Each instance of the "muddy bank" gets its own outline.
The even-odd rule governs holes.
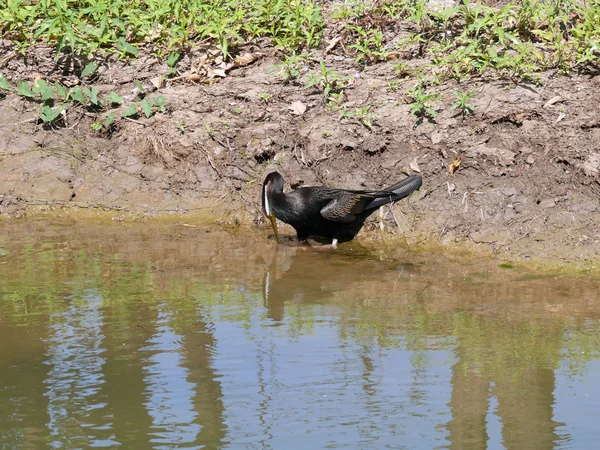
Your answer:
[[[165,99],[166,110],[153,116],[122,121],[117,129],[92,131],[93,115],[84,109],[66,114],[62,126],[44,126],[37,120],[39,105],[10,92],[0,102],[0,216],[18,217],[30,211],[70,208],[107,212],[118,221],[173,214],[266,228],[260,213],[259,192],[263,175],[274,163],[293,186],[320,184],[352,188],[379,188],[419,171],[425,180],[421,191],[372,219],[360,235],[362,239],[379,239],[381,226],[388,236],[400,236],[408,242],[485,248],[509,260],[543,259],[592,267],[600,250],[600,183],[600,82],[597,77],[542,75],[541,85],[509,85],[499,82],[444,83],[430,88],[441,95],[436,119],[416,124],[405,94],[415,80],[396,79],[392,90],[389,83],[394,77],[393,60],[359,68],[351,57],[321,55],[328,67],[350,78],[342,104],[346,111],[368,110],[369,117],[343,113],[325,104],[321,91],[285,81],[274,68],[281,60],[274,52],[263,51],[252,64],[229,71],[226,77],[208,86],[181,80],[157,89]],[[166,70],[164,63],[142,58],[129,64],[113,61],[96,81],[102,93],[114,90],[127,99],[135,97],[133,79],[142,81],[147,91],[157,91],[151,80]],[[51,76],[58,71],[52,49],[35,48],[25,57],[13,57],[1,68],[6,77]],[[471,100],[476,114],[463,117],[450,107],[456,89],[477,91]],[[459,158],[461,164],[452,175],[448,167]],[[307,62],[306,72],[316,66]]]

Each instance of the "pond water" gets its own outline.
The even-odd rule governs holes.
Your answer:
[[[502,448],[517,449],[596,448],[600,429],[600,280],[589,277],[538,275],[498,266],[498,261],[474,261],[461,255],[426,254],[395,248],[371,252],[356,242],[344,244],[334,253],[298,251],[291,245],[276,246],[265,233],[230,233],[220,229],[146,223],[128,224],[54,223],[30,220],[0,223],[0,449],[77,448],[169,449],[224,448],[265,449]]]

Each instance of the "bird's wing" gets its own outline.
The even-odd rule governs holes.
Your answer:
[[[330,221],[344,223],[350,223],[354,221],[357,214],[361,213],[365,210],[365,206],[371,201],[376,198],[384,196],[393,195],[393,193],[378,191],[374,192],[362,191],[345,191],[332,189],[329,193],[331,199],[320,211],[322,217]]]

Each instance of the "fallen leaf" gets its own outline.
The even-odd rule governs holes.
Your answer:
[[[305,104],[300,101],[296,101],[291,104],[288,109],[290,109],[292,113],[293,114],[298,115],[302,115],[306,111],[307,107]]]
[[[461,164],[461,162],[460,158],[456,158],[456,159],[452,161],[449,165],[449,171],[452,176],[455,172],[456,172]]]
[[[326,49],[325,50],[325,54],[327,54],[341,41],[342,37],[340,36],[333,38],[329,43]]]
[[[385,59],[388,60],[395,60],[400,58],[401,56],[401,52],[397,51],[391,51],[385,55]]]
[[[226,74],[224,70],[222,69],[215,69],[211,71],[213,73],[209,76],[212,78],[217,77],[225,78],[226,76]]]
[[[150,79],[151,84],[157,89],[160,89],[164,84],[164,78],[161,76],[157,77],[155,77]]]
[[[198,57],[197,66],[198,67],[200,67],[206,65],[208,61],[208,55],[206,54],[202,54],[202,55]]]
[[[410,169],[418,173],[420,173],[420,168],[418,164],[417,157],[415,157],[409,164]]]
[[[260,55],[255,53],[255,54],[247,52],[239,56],[234,60],[234,66],[237,67],[243,67],[253,63],[254,62],[258,59]]]

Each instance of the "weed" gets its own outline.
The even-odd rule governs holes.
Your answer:
[[[370,112],[372,105],[368,105],[363,107],[357,107],[353,110],[349,110],[345,108],[343,110],[340,114],[340,119],[353,119],[357,120],[364,126],[370,130],[372,130],[375,120],[379,118],[377,114]]]
[[[0,92],[7,92],[11,90],[11,87],[8,81],[1,72],[0,74]]]
[[[204,1],[188,0],[121,1],[89,0],[78,1],[70,0],[0,0],[0,21],[3,33],[7,33],[23,49],[38,42],[50,42],[56,45],[58,53],[68,47],[73,54],[93,54],[99,51],[108,51],[129,59],[138,56],[141,46],[149,43],[156,47],[159,54],[167,54],[174,48],[181,48],[203,39],[209,40],[219,48],[224,58],[229,57],[237,42],[243,40],[264,37],[273,39],[279,46],[288,50],[314,47],[319,44],[324,23],[320,8],[314,0],[297,1],[287,0],[253,0],[246,2],[235,0]]]
[[[390,92],[397,92],[402,89],[402,82],[399,80],[391,80],[387,85],[387,90]]]
[[[286,55],[282,62],[275,66],[273,70],[278,70],[280,74],[286,82],[293,81],[297,80],[300,77],[302,64],[306,61],[306,56],[300,54],[296,54],[295,52],[290,55]]]
[[[348,85],[349,77],[340,75],[337,71],[327,69],[323,61],[320,61],[320,70],[317,72],[311,72],[309,75],[305,85],[306,88],[317,87],[322,90],[325,101],[328,102],[333,94],[342,94],[344,88]]]
[[[395,62],[393,66],[394,71],[397,76],[401,78],[405,78],[414,75],[414,70],[405,62],[400,60],[396,62]]]
[[[452,104],[451,109],[459,109],[461,115],[464,117],[469,114],[475,115],[474,105],[468,102],[476,93],[476,91],[472,91],[466,92],[453,90],[456,101]]]
[[[39,116],[42,121],[46,124],[50,124],[60,119],[65,110],[64,106],[60,105],[61,106],[51,107],[47,105],[42,105],[39,112]]]
[[[334,6],[332,14],[332,17],[337,20],[348,20],[355,19],[361,17],[365,15],[369,12],[369,4],[361,0],[348,0]]]
[[[410,104],[411,112],[416,120],[415,125],[419,124],[419,119],[427,118],[430,119],[434,119],[438,114],[434,107],[439,99],[439,94],[433,93],[426,93],[423,88],[423,84],[420,83],[406,93],[412,101]]]
[[[271,94],[264,92],[263,93],[259,93],[258,92],[257,97],[266,103],[270,103],[269,102],[272,97],[272,94]]]
[[[357,52],[356,63],[367,62],[375,62],[386,59],[387,53],[384,47],[383,34],[379,29],[371,29],[367,30],[362,27],[350,27],[350,29],[357,36],[355,42],[347,47],[353,49]]]
[[[82,71],[80,76],[81,78],[82,79],[91,74],[94,74],[97,70],[99,66],[98,62],[94,61],[92,61],[86,65]]]

